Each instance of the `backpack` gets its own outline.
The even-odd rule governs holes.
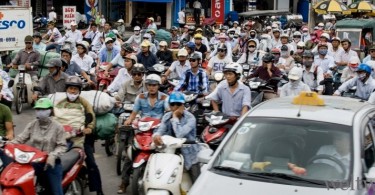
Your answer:
[[[185,80],[181,88],[186,89],[187,89],[190,79],[190,77],[192,73],[189,71],[188,70],[185,74]],[[202,86],[203,86],[203,75],[202,71],[204,70],[200,69],[199,69],[200,71],[198,73],[198,77],[199,79],[198,84],[198,88]]]

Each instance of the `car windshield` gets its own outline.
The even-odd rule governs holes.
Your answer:
[[[220,152],[213,165],[212,170],[221,174],[236,174],[236,176],[252,179],[261,179],[264,181],[286,183],[292,185],[304,185],[308,186],[315,185],[326,187],[327,183],[336,182],[345,182],[349,179],[352,161],[352,135],[350,126],[314,121],[277,118],[248,118],[241,123]]]

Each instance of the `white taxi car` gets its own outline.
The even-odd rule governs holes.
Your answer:
[[[188,194],[193,195],[211,194],[220,195],[234,194],[238,195],[261,194],[303,195],[348,194],[375,194],[375,183],[370,181],[375,179],[375,165],[374,128],[375,106],[369,104],[356,99],[339,97],[319,96],[315,93],[302,92],[298,97],[277,98],[263,103],[253,109],[238,121],[213,155],[207,154],[199,156],[201,162],[206,162],[200,176]]]

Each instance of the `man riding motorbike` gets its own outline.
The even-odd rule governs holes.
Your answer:
[[[310,51],[306,51],[303,53],[302,60],[303,70],[302,81],[308,85],[312,91],[316,91],[320,96],[323,92],[323,85],[320,84],[324,79],[323,71],[318,65],[314,63],[314,56],[312,52]]]
[[[125,56],[125,64],[124,68],[121,68],[112,83],[108,86],[107,91],[111,92],[115,92],[118,91],[123,83],[129,80],[131,80],[131,71],[134,65],[135,63],[136,65],[137,60],[136,56],[133,54],[129,54]]]
[[[248,79],[256,77],[258,77],[263,80],[268,81],[270,78],[275,77],[279,77],[281,76],[281,72],[280,69],[274,66],[274,56],[271,54],[265,54],[262,59],[263,63],[263,64],[261,67],[257,68],[255,72],[249,76],[248,75]]]
[[[280,97],[292,96],[296,96],[300,94],[301,91],[305,91],[309,92],[311,91],[309,86],[307,85],[302,81],[303,69],[299,67],[294,67],[289,71],[288,76],[289,81],[287,84],[283,85],[281,89],[280,90]]]
[[[121,50],[110,63],[107,64],[106,69],[104,73],[105,76],[108,76],[109,72],[109,70],[113,67],[119,66],[120,67],[124,67],[125,65],[125,56],[134,52],[134,50],[129,43],[125,43],[121,45]]]
[[[173,61],[173,52],[168,49],[168,45],[166,41],[161,41],[159,44],[159,49],[156,54],[157,57],[159,61],[162,61],[166,63],[166,66],[169,66]]]
[[[109,38],[106,38],[105,41],[105,48],[103,48],[100,50],[98,55],[99,59],[98,60],[98,64],[100,64],[106,62],[111,62],[120,51],[117,47],[113,47],[113,39]]]
[[[137,54],[138,63],[140,63],[144,65],[147,68],[151,67],[156,64],[158,60],[155,54],[150,51],[151,44],[150,41],[146,40],[143,40],[141,44],[141,52]],[[155,52],[156,54],[156,51]]]

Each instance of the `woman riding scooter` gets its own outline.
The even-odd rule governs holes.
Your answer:
[[[51,100],[47,98],[41,98],[36,102],[34,107],[36,115],[36,120],[34,120],[27,125],[24,131],[13,140],[10,142],[17,144],[23,144],[27,142],[32,146],[48,153],[48,158],[46,164],[32,164],[35,170],[37,175],[43,174],[43,169],[45,174],[48,179],[51,191],[55,195],[63,195],[62,181],[63,173],[60,157],[67,149],[67,145],[66,140],[64,134],[65,134],[63,126],[51,118],[53,114],[53,104]]]

